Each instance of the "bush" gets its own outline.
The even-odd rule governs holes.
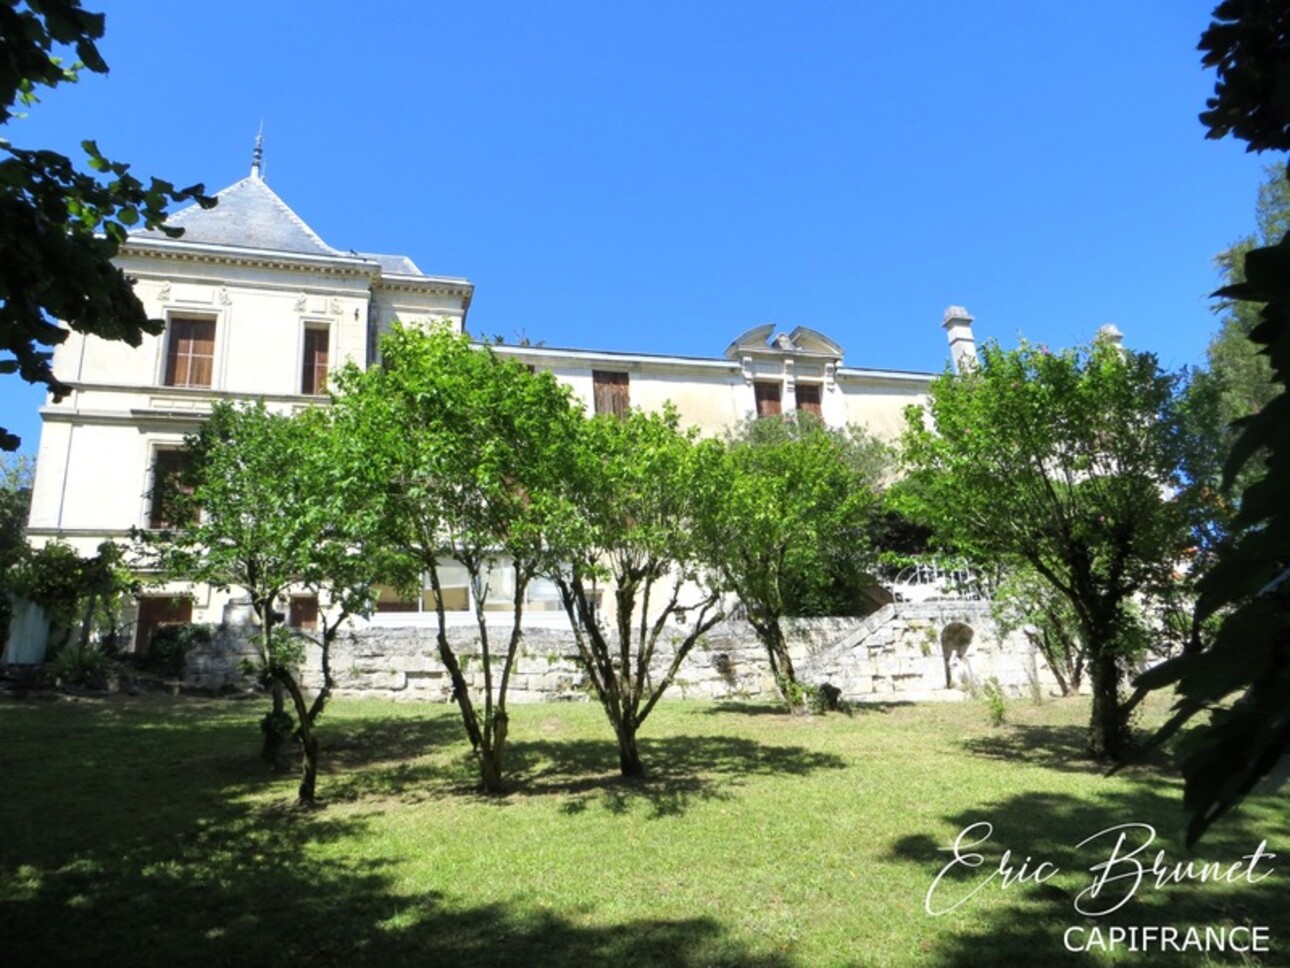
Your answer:
[[[153,635],[146,653],[136,658],[135,664],[140,669],[171,678],[181,678],[184,673],[187,654],[192,648],[209,646],[213,639],[211,630],[208,626],[197,624],[177,624],[163,626]]]
[[[1006,709],[1006,699],[1001,685],[997,677],[992,676],[984,684],[982,688],[982,697],[987,709],[991,726],[1000,727],[1005,721]]]
[[[109,656],[98,650],[90,648],[84,649],[72,647],[63,649],[56,655],[51,664],[54,677],[60,684],[81,686],[98,689],[106,687],[108,675],[113,663]]]

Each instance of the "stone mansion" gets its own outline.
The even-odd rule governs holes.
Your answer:
[[[105,539],[126,539],[132,529],[164,525],[150,497],[153,477],[183,460],[183,442],[217,400],[261,398],[284,413],[316,404],[332,368],[349,359],[366,366],[375,360],[379,336],[396,320],[420,325],[444,320],[464,331],[474,289],[469,280],[426,274],[408,257],[336,249],[324,242],[266,183],[256,162],[248,177],[219,192],[217,208],[183,208],[168,221],[186,232],[176,240],[155,232],[133,233],[118,258],[150,317],[167,321],[163,335],[145,338],[141,348],[73,333],[54,355],[55,374],[74,389],[64,401],[45,405],[28,535],[35,544],[59,539],[88,555]],[[770,324],[753,327],[732,340],[721,356],[703,358],[528,346],[499,346],[496,350],[556,374],[591,411],[616,411],[627,406],[653,409],[671,400],[686,423],[714,435],[748,416],[808,409],[833,426],[854,422],[889,440],[900,431],[905,406],[923,400],[933,374],[848,366],[839,343],[805,326],[781,333]],[[222,622],[229,596],[174,583],[151,591],[137,602],[136,643],[145,648],[150,630],[173,621]],[[416,623],[428,610],[426,600],[399,600],[392,591],[383,594],[374,624]],[[944,321],[954,362],[973,351],[970,315],[952,306]],[[550,589],[533,588],[533,622],[558,621]],[[291,601],[290,621],[306,626],[315,620],[318,601]]]

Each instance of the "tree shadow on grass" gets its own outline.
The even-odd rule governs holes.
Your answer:
[[[788,717],[792,715],[785,704],[781,702],[756,702],[744,700],[717,700],[708,705],[704,710],[704,714],[711,715],[779,716]]]
[[[961,747],[971,755],[1017,763],[1025,763],[1059,771],[1091,774],[1106,773],[1113,764],[1095,759],[1090,755],[1088,746],[1089,732],[1087,726],[1071,725],[1059,726],[1016,724],[1003,727],[993,735],[972,737],[961,741]],[[1133,768],[1140,771],[1170,772],[1170,756],[1167,750],[1157,750],[1129,761]],[[1145,734],[1136,738],[1144,741]]]
[[[719,700],[709,705],[703,712],[708,715],[720,716],[731,715],[764,716],[776,716],[788,719],[800,718],[789,711],[783,703],[753,702],[737,700]],[[915,703],[908,701],[848,701],[844,709],[834,710],[827,713],[816,713],[811,715],[862,715],[866,713],[887,713],[897,709],[913,707]]]
[[[789,968],[788,957],[748,948],[713,918],[643,918],[596,924],[592,908],[571,918],[510,900],[469,907],[438,891],[408,889],[398,856],[371,833],[377,813],[303,812],[264,802],[265,786],[281,782],[262,773],[227,770],[229,741],[241,740],[247,726],[241,717],[194,718],[185,711],[80,709],[32,718],[0,714],[12,745],[0,749],[0,766],[6,779],[6,835],[0,839],[0,914],[5,962],[17,965],[318,965],[590,966],[731,964]],[[391,738],[418,744],[426,735],[398,729]],[[163,751],[174,769],[162,769],[155,760]],[[172,731],[169,725],[184,720],[191,728]]]
[[[716,735],[639,739],[639,748],[647,773],[641,778],[623,778],[619,772],[617,745],[611,741],[534,741],[514,743],[510,753],[511,784],[509,797],[558,796],[566,798],[562,808],[569,813],[581,812],[599,800],[606,809],[620,813],[629,811],[635,803],[646,802],[652,817],[679,816],[694,801],[726,799],[752,776],[805,776],[820,770],[845,768],[848,762],[840,756],[795,746],[766,745],[743,737]]]
[[[1081,901],[1085,910],[1106,912],[1092,917],[1074,907],[1078,896],[1093,885],[1098,864],[1108,861],[1122,831],[1127,838],[1119,856],[1148,841],[1151,832],[1139,824],[1154,827],[1155,839],[1136,856],[1149,869],[1159,850],[1165,851],[1164,865],[1221,862],[1225,871],[1267,839],[1267,850],[1281,854],[1290,844],[1283,804],[1268,799],[1221,825],[1193,852],[1183,846],[1185,821],[1176,783],[1144,777],[1109,782],[1098,795],[1081,797],[1056,793],[1019,793],[945,817],[956,832],[980,825],[964,835],[962,854],[982,854],[982,866],[952,865],[932,894],[930,904],[938,912],[962,900],[959,911],[926,917],[923,944],[931,964],[955,968],[1006,964],[1097,965],[1100,952],[1068,951],[1064,939],[1069,928],[1076,947],[1090,940],[1089,929],[1149,925],[1193,928],[1267,925],[1275,947],[1261,958],[1238,952],[1156,950],[1119,953],[1131,964],[1284,964],[1290,926],[1280,871],[1259,883],[1165,883],[1159,890],[1150,876],[1118,911],[1106,910],[1128,895],[1131,879],[1106,884],[1097,896]],[[922,869],[929,889],[938,873],[953,861],[950,838],[915,831],[890,843],[887,857]],[[1057,866],[1059,873],[1041,883],[1022,881],[1003,886],[997,872],[1005,850],[1014,873],[1024,861],[1032,872],[1044,861]],[[1133,870],[1130,862],[1121,861],[1114,874]],[[1276,862],[1263,861],[1262,871],[1273,870]]]

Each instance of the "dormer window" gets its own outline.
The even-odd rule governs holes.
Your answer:
[[[820,384],[798,383],[795,388],[795,405],[798,410],[809,412],[818,418],[822,418],[821,395],[821,388]]]
[[[781,389],[780,382],[758,381],[754,383],[757,418],[778,415],[782,412]]]

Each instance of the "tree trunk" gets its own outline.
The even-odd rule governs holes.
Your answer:
[[[264,735],[261,756],[262,760],[272,766],[275,772],[285,772],[289,767],[289,749],[293,734],[292,728],[285,725],[290,721],[285,712],[284,692],[281,682],[275,679],[271,686],[272,706],[271,715],[265,722]]]
[[[489,793],[503,793],[503,765],[506,739],[508,728],[508,719],[504,711],[498,711],[494,716],[491,724],[486,725],[483,735],[483,741],[478,751],[482,787]]]
[[[797,711],[803,707],[800,688],[778,618],[773,618],[752,623],[767,650],[768,658],[772,673],[783,698],[792,711]]]
[[[618,738],[621,776],[632,778],[644,776],[644,770],[636,742],[636,728],[629,720],[618,724],[616,730]]]
[[[1114,655],[1103,653],[1092,659],[1089,669],[1092,692],[1092,710],[1090,730],[1090,752],[1095,758],[1120,761],[1128,751],[1128,732],[1120,709],[1119,694],[1120,671]]]
[[[300,723],[298,728],[304,751],[304,761],[302,777],[298,792],[298,804],[305,806],[313,806],[316,802],[316,787],[318,768],[318,740],[313,730],[303,693],[289,670],[284,669],[279,673],[280,679],[278,685],[285,688],[290,694]]]

